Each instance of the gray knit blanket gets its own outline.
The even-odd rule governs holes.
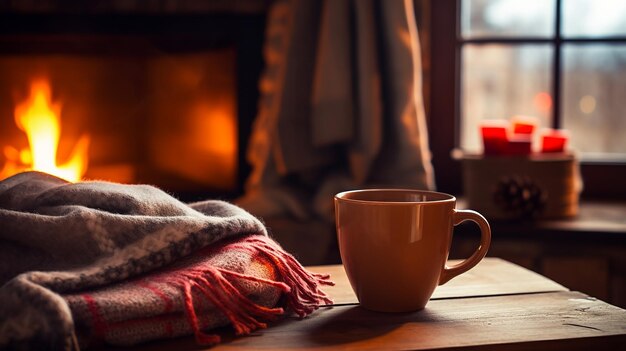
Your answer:
[[[0,181],[0,349],[54,349],[71,350],[101,342],[118,345],[129,345],[160,338],[194,334],[199,343],[212,344],[219,342],[219,337],[206,332],[217,326],[232,325],[237,334],[246,334],[283,314],[283,307],[303,317],[322,304],[331,302],[317,286],[330,283],[327,276],[309,273],[290,255],[269,238],[262,223],[244,210],[226,202],[214,200],[185,204],[156,188],[145,185],[126,185],[104,182],[83,182],[73,184],[44,173],[26,172]]]

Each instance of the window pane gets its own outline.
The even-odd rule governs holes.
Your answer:
[[[624,115],[624,103],[626,96],[626,45],[608,44],[570,44],[563,47],[563,127],[570,130],[572,147],[583,153],[605,153],[614,154],[605,156],[620,156],[626,159],[626,119]]]
[[[487,37],[550,37],[554,35],[555,6],[555,0],[461,0],[461,34],[464,38]]]
[[[562,32],[565,37],[579,36],[586,37],[611,36],[626,36],[626,0],[569,0],[562,1],[563,23]]]
[[[461,119],[461,148],[467,151],[478,151],[482,149],[478,126],[481,119],[507,119],[515,115],[524,115],[538,117],[541,126],[551,126],[552,100],[550,93],[551,81],[551,63],[553,52],[552,46],[546,45],[506,45],[465,45],[462,49]]]

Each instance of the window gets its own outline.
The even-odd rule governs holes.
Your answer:
[[[455,127],[430,132],[436,171],[448,173],[437,177],[438,185],[441,190],[456,192],[460,190],[459,166],[448,160],[451,149],[459,147],[466,151],[479,151],[481,147],[478,125],[482,119],[509,118],[515,115],[530,115],[538,118],[540,126],[567,129],[571,134],[570,145],[580,154],[585,184],[584,196],[626,196],[622,177],[626,172],[626,85],[626,1],[620,0],[431,0],[431,112],[429,119],[431,129],[441,128],[444,123]]]

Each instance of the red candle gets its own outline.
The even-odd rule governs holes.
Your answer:
[[[534,117],[528,116],[513,116],[511,119],[512,125],[512,129],[513,133],[518,134],[533,134],[538,125],[538,119]]]
[[[485,120],[487,121],[482,121],[480,126],[484,149],[484,155],[499,155],[506,154],[508,140],[507,136],[508,122],[504,120]]]
[[[512,155],[530,155],[531,153],[532,139],[531,134],[515,134],[510,136],[508,141],[507,154]]]
[[[483,146],[485,155],[501,155],[506,153],[507,145],[508,141],[507,134],[507,126],[489,125],[484,124],[480,126],[480,131],[483,138]]]
[[[569,139],[569,136],[566,130],[561,130],[547,129],[542,135],[541,139],[542,141],[542,145],[541,152],[546,153],[563,152],[565,151],[565,147]]]

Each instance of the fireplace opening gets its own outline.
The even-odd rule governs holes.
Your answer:
[[[259,74],[263,65],[261,53],[265,22],[264,13],[193,13],[162,10],[157,13],[102,13],[66,12],[57,10],[0,14],[0,163],[0,178],[31,167],[35,156],[31,138],[17,115],[19,108],[35,98],[37,87],[47,87],[47,103],[58,120],[59,128],[55,164],[62,169],[75,156],[78,147],[86,150],[86,166],[82,179],[96,179],[127,183],[153,184],[186,201],[198,200],[210,196],[229,198],[240,195],[249,170],[245,155],[252,122],[256,114]],[[38,129],[54,131],[47,125]]]

